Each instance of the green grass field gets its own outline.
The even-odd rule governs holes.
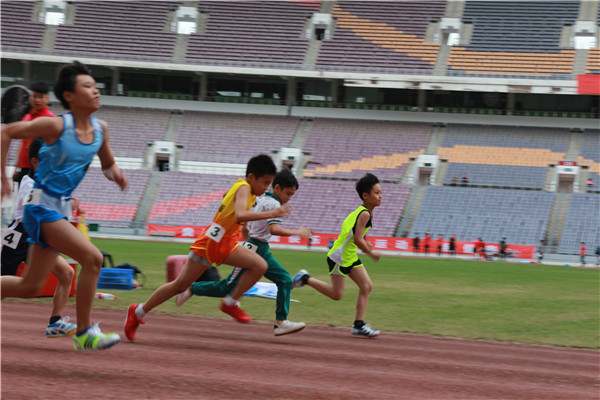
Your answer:
[[[441,336],[584,348],[599,348],[599,270],[542,265],[396,257],[384,257],[377,263],[363,256],[374,285],[366,319],[372,326],[383,331],[422,334]],[[139,267],[148,278],[144,289],[128,291],[101,289],[119,296],[115,301],[97,300],[94,306],[124,309],[131,303],[144,301],[155,289],[166,281],[165,260],[168,255],[188,253],[188,244],[104,239],[93,239],[97,247],[112,254],[116,265],[126,261]],[[291,304],[289,319],[315,325],[349,328],[354,318],[354,306],[357,290],[353,282],[348,279],[344,298],[337,302],[325,297],[308,286],[292,291],[292,298],[299,301]],[[292,275],[301,268],[307,269],[314,277],[329,281],[324,252],[278,250],[274,249],[273,253]],[[218,309],[219,299],[194,297],[181,308],[177,308],[172,299],[155,311],[226,318]],[[274,316],[275,300],[255,298],[243,298],[243,308],[257,320],[270,321]],[[222,265],[219,270],[222,277],[227,276],[232,268]],[[43,303],[51,299],[37,299]]]

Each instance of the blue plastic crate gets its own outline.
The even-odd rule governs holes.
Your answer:
[[[114,268],[101,268],[101,270],[98,282],[97,288],[102,289],[114,289],[129,290],[133,289],[133,280],[134,272],[132,269]]]

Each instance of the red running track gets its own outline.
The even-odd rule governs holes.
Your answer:
[[[439,400],[456,399],[599,400],[599,351],[580,350],[386,333],[374,339],[350,336],[349,330],[310,326],[298,333],[280,337],[273,337],[271,325],[260,323],[242,325],[231,320],[153,313],[147,319],[148,323],[138,329],[136,342],[127,342],[122,330],[125,311],[95,308],[92,317],[100,321],[103,332],[118,332],[124,341],[109,350],[79,353],[73,350],[71,338],[45,339],[44,330],[50,309],[48,305],[5,301],[2,305],[2,354],[2,399],[205,399],[426,399]],[[75,315],[73,307],[67,307],[67,314]]]

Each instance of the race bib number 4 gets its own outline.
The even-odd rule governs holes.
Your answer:
[[[2,236],[2,245],[14,249],[16,249],[20,241],[22,235],[21,232],[20,232],[13,230],[7,230]]]
[[[215,222],[213,222],[209,227],[206,232],[206,236],[217,243],[221,241],[225,233],[225,228],[224,228]]]
[[[35,205],[39,205],[41,200],[42,189],[36,188],[32,188],[29,192],[25,198],[23,205],[27,205],[30,204]]]
[[[245,242],[241,245],[249,249],[254,252],[257,252],[258,245],[257,247],[255,244],[247,242]]]

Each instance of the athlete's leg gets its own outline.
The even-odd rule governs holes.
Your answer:
[[[355,320],[364,320],[368,303],[369,296],[372,290],[373,285],[371,280],[364,266],[353,268],[350,274],[350,278],[356,283],[359,288],[359,292],[357,297],[356,308],[356,315]]]
[[[0,279],[1,284],[0,286],[2,299],[11,297],[20,298],[30,298],[35,297],[39,293],[51,270],[54,263],[54,259],[59,255],[50,248],[42,249],[39,245],[35,244],[29,247],[28,266],[23,277],[11,276],[2,276]]]
[[[68,300],[70,290],[74,274],[74,270],[66,261],[63,257],[60,256],[56,258],[56,262],[51,272],[58,278],[58,283],[53,298],[53,306],[51,316],[60,316]]]
[[[75,260],[81,265],[81,269],[76,286],[76,300],[77,330],[81,331],[91,326],[91,311],[103,258],[102,254],[81,232],[65,219],[41,224],[41,229],[43,240],[53,248],[60,253],[64,253]],[[52,263],[48,264],[48,268],[52,267],[57,264],[55,258]],[[36,264],[43,262],[36,260]],[[53,251],[46,248],[45,251]]]
[[[143,304],[142,308],[145,314],[147,313],[157,306],[189,288],[196,279],[203,274],[205,270],[209,267],[208,261],[197,256],[193,258],[188,258],[180,274],[176,279],[161,286],[153,292],[151,296]]]
[[[268,267],[267,271],[264,276],[276,284],[277,288],[276,307],[276,322],[279,324],[286,320],[289,313],[290,296],[292,288],[292,278],[290,275],[272,255],[271,253],[268,253],[265,259],[267,261]]]
[[[230,293],[237,283],[239,279],[239,276],[245,271],[242,269],[234,268],[231,274],[226,278],[219,281],[202,281],[193,283],[190,288],[192,294],[197,296],[216,297],[223,297]]]
[[[223,263],[236,267],[244,268],[246,270],[240,278],[238,283],[230,293],[231,298],[237,300],[242,297],[244,293],[252,287],[265,273],[267,269],[267,262],[260,256],[247,248],[243,246],[238,246],[224,259]]]
[[[345,282],[345,277],[341,275],[335,274],[330,274],[331,281],[331,285],[323,281],[317,279],[311,276],[306,280],[306,285],[311,286],[319,292],[332,299],[337,301],[342,299],[344,290]]]

